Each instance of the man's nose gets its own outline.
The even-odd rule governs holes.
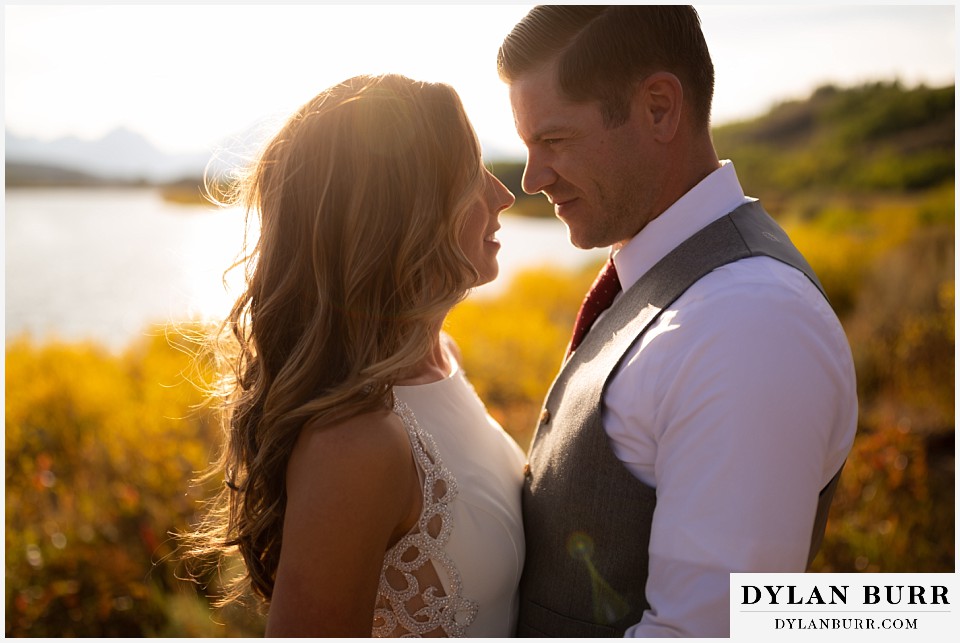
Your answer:
[[[539,156],[528,151],[526,163],[522,177],[521,186],[525,193],[532,195],[537,194],[553,183],[556,179],[556,174],[548,164],[543,161]]]

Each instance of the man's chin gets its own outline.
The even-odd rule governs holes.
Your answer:
[[[579,249],[588,250],[601,247],[605,247],[606,244],[597,243],[596,241],[580,231],[575,230],[568,225],[568,239],[571,245]]]

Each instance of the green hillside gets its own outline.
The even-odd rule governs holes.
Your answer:
[[[936,186],[954,178],[955,134],[955,87],[905,89],[898,83],[875,83],[846,89],[829,86],[820,87],[808,100],[782,103],[761,118],[716,128],[713,141],[720,157],[733,159],[746,192],[760,196],[765,193],[784,194],[813,189],[835,191],[913,191]]]

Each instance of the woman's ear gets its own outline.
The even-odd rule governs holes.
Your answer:
[[[683,89],[679,79],[674,74],[667,72],[656,72],[646,77],[638,86],[634,96],[635,106],[646,120],[655,140],[662,143],[669,143],[674,137],[678,129],[683,108]]]

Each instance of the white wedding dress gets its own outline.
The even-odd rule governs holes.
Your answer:
[[[407,428],[424,491],[423,510],[418,524],[385,555],[372,628],[374,636],[445,636],[500,637],[513,636],[517,614],[517,588],[525,557],[520,504],[524,456],[516,444],[490,416],[458,365],[444,380],[417,386],[395,386],[394,410]]]

